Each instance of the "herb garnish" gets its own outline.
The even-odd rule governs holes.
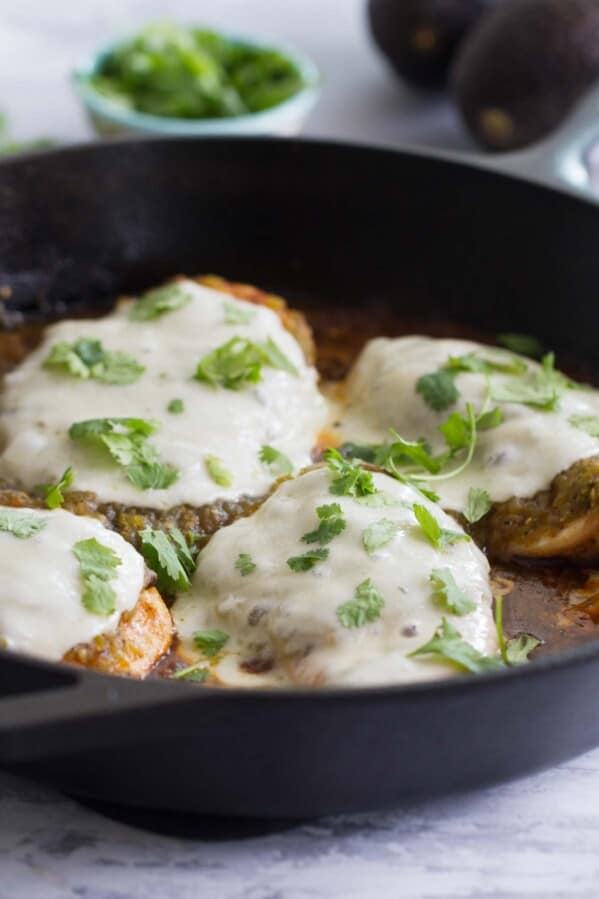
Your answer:
[[[221,459],[214,455],[205,455],[204,463],[208,474],[214,483],[222,487],[227,488],[231,486],[233,482],[233,475],[224,465]]]
[[[347,495],[355,498],[362,497],[376,493],[372,472],[367,471],[360,467],[349,462],[335,449],[329,448],[323,453],[323,459],[334,474],[328,491],[335,495]]]
[[[304,572],[312,569],[318,563],[328,558],[329,552],[329,548],[317,548],[319,549],[310,550],[302,555],[291,557],[287,559],[287,564],[292,571],[297,572]]]
[[[43,492],[46,505],[49,509],[55,509],[61,507],[64,502],[64,498],[63,491],[67,489],[72,485],[75,475],[73,469],[69,466],[65,470],[57,482],[36,487],[36,491]]]
[[[178,398],[174,398],[168,403],[167,408],[168,412],[172,414],[182,414],[185,408],[183,399]]]
[[[138,380],[145,370],[144,366],[139,363],[129,354],[122,352],[105,350],[99,340],[88,338],[82,338],[71,344],[63,341],[53,346],[43,363],[44,367],[61,370],[80,379],[94,379],[102,382],[119,385],[131,384]]]
[[[114,590],[108,582],[116,577],[116,570],[123,562],[112,549],[102,544],[95,537],[77,542],[73,547],[73,553],[79,562],[81,574],[85,588],[81,598],[82,605],[90,613],[103,616],[108,616],[114,612],[116,607],[116,595]]]
[[[159,461],[156,449],[147,443],[147,438],[161,426],[159,422],[135,418],[106,418],[102,419],[92,419],[74,423],[69,430],[69,437],[73,440],[84,440],[104,447],[116,463],[124,468],[128,479],[141,490],[152,489],[166,489],[176,481],[179,473],[174,467]]]
[[[255,317],[256,313],[255,309],[250,308],[246,309],[239,304],[229,300],[226,300],[224,304],[224,320],[225,324],[249,324]]]
[[[334,538],[340,534],[345,528],[346,524],[341,507],[336,503],[327,505],[323,505],[317,508],[316,512],[320,522],[317,529],[303,535],[301,539],[307,543],[318,543],[322,545],[328,544]]]
[[[448,546],[460,541],[470,541],[470,537],[464,533],[457,532],[442,528],[436,519],[432,514],[425,506],[418,504],[414,504],[413,508],[414,514],[421,529],[427,539],[435,549],[443,550]]]
[[[505,664],[512,665],[517,665],[527,663],[529,654],[543,642],[530,634],[523,634],[506,641],[503,626],[503,595],[496,595],[494,598],[495,602],[494,617],[501,656]]]
[[[366,579],[356,588],[352,599],[337,608],[337,617],[344,628],[358,628],[377,620],[380,616],[386,601],[370,579]]]
[[[436,604],[442,607],[447,611],[456,615],[464,615],[476,610],[476,603],[467,596],[458,586],[450,569],[446,568],[438,568],[432,570],[430,576],[433,598]]]
[[[568,420],[572,426],[587,433],[592,437],[599,438],[599,416],[591,416],[577,414],[571,416]]]
[[[28,539],[43,530],[47,524],[47,520],[29,512],[17,509],[0,509],[0,531],[8,532],[20,539]]]
[[[362,536],[362,540],[364,548],[369,555],[391,542],[400,528],[399,524],[388,519],[382,519],[369,525],[364,531]]]
[[[235,562],[235,568],[241,572],[241,576],[247,576],[253,573],[257,569],[257,565],[252,559],[250,554],[241,552],[238,556],[237,560]]]
[[[229,639],[229,635],[222,630],[214,629],[215,630],[196,631],[191,635],[196,648],[200,649],[207,658],[212,658],[220,652]]]
[[[525,373],[528,368],[527,364],[522,360],[515,357],[511,360],[505,362],[489,359],[482,358],[474,353],[469,353],[464,355],[456,357],[450,357],[444,367],[446,371],[457,374],[466,372],[489,375],[495,373],[500,373],[518,375]]]
[[[210,669],[204,666],[204,663],[196,663],[196,664],[180,669],[170,676],[176,680],[181,680],[202,683],[209,679],[210,675]]]
[[[132,307],[129,313],[129,319],[137,322],[153,320],[167,313],[175,311],[188,304],[191,300],[191,295],[187,293],[176,283],[171,283],[148,291],[141,296]]]
[[[503,665],[501,659],[484,655],[462,638],[461,634],[443,617],[441,624],[436,630],[431,640],[421,647],[413,652],[409,653],[408,657],[427,656],[433,656],[439,661],[448,662],[463,670],[474,673],[500,669]]]
[[[425,375],[419,378],[416,385],[416,391],[422,395],[426,403],[435,411],[444,411],[454,404],[458,399],[460,395],[459,391],[456,386],[452,373],[444,370]]]
[[[269,467],[272,476],[279,477],[293,473],[293,463],[285,454],[271,446],[263,445],[260,450],[259,457],[260,462]]]
[[[178,528],[174,528],[168,532],[148,528],[139,532],[141,540],[141,551],[149,567],[157,576],[157,586],[160,591],[166,594],[171,594],[187,591],[190,586],[190,578],[196,568],[196,561],[195,554],[182,533]]]
[[[264,342],[257,343],[241,337],[235,336],[221,346],[205,355],[199,362],[194,377],[195,379],[206,383],[215,388],[220,387],[231,390],[239,390],[250,384],[258,383],[262,377],[262,367],[267,366],[285,371],[295,376],[299,375],[298,371],[277,346],[270,337]]]
[[[471,487],[469,490],[466,507],[463,513],[469,523],[474,524],[485,516],[492,506],[491,498],[486,490],[479,488]]]
[[[541,370],[530,375],[511,379],[504,384],[496,384],[491,387],[491,398],[497,402],[522,404],[545,411],[555,411],[559,405],[559,401],[566,390],[575,388],[576,384],[554,368],[554,354],[550,353],[543,357]]]
[[[543,355],[544,349],[542,344],[537,338],[527,335],[512,333],[505,333],[497,336],[497,342],[511,351],[534,359],[538,359]]]

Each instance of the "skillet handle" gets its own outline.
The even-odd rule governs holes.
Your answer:
[[[599,203],[599,185],[593,186],[589,156],[591,149],[599,140],[599,86],[592,89],[580,102],[562,127],[547,139],[526,150],[483,157],[478,160],[482,166],[554,187],[566,188],[573,193]]]

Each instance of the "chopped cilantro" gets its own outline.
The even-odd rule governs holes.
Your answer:
[[[190,586],[190,578],[196,568],[196,560],[193,552],[179,528],[174,528],[168,533],[162,530],[147,529],[140,530],[141,546],[141,551],[148,566],[157,576],[157,586],[160,591],[166,594],[171,594],[187,591]]]
[[[489,375],[495,373],[501,373],[519,375],[527,371],[527,366],[524,361],[514,357],[511,361],[505,362],[482,358],[474,353],[470,353],[457,357],[450,357],[444,368],[445,370],[456,374],[465,372]]]
[[[542,344],[537,338],[527,335],[512,333],[505,333],[497,336],[497,342],[502,346],[516,353],[535,359],[539,359],[543,354],[544,349]]]
[[[175,414],[179,414],[183,413],[185,408],[183,399],[178,398],[173,398],[168,404],[167,409],[169,413]]]
[[[222,487],[227,488],[231,486],[233,482],[233,478],[232,474],[224,465],[219,457],[210,454],[205,456],[204,460],[206,469],[213,482]]]
[[[356,498],[355,501],[361,505],[372,508],[394,507],[400,505],[400,502],[388,494],[378,490],[376,493]]]
[[[441,470],[442,461],[433,457],[424,441],[413,442],[405,440],[395,431],[391,431],[394,441],[387,448],[386,457],[376,464],[382,464],[383,467],[391,461],[396,465],[401,464],[412,463],[417,465],[427,471],[433,473],[437,473]],[[379,451],[379,458],[383,455]]]
[[[599,438],[599,416],[589,416],[578,414],[571,416],[568,420],[572,426],[587,433],[592,437]]]
[[[262,343],[256,343],[236,335],[221,346],[205,355],[200,361],[194,374],[195,379],[206,383],[215,388],[220,387],[231,390],[239,390],[248,385],[257,383],[261,380],[263,365],[282,370],[297,376],[297,370],[277,346],[271,338]]]
[[[500,669],[504,666],[499,658],[487,656],[481,653],[474,647],[463,639],[460,633],[452,627],[444,617],[441,624],[436,630],[431,640],[420,648],[409,654],[409,657],[426,656],[434,656],[438,661],[450,663],[462,670],[474,673]]]
[[[464,615],[476,610],[476,603],[469,598],[460,588],[457,584],[450,569],[446,568],[439,568],[431,570],[430,580],[432,587],[433,598],[436,604],[442,607],[447,611],[456,615]]]
[[[376,493],[372,473],[350,463],[335,449],[329,448],[324,452],[323,457],[329,468],[334,474],[329,490],[333,495],[348,495],[355,498],[362,497]]]
[[[149,290],[140,297],[131,308],[129,315],[130,320],[139,322],[152,320],[158,318],[167,313],[180,309],[191,301],[191,295],[187,293],[176,283],[171,283]]]
[[[61,507],[64,502],[64,498],[63,491],[67,489],[72,485],[75,475],[73,470],[69,465],[65,470],[57,482],[51,484],[39,485],[36,490],[45,494],[44,498],[48,509],[55,509]]]
[[[99,340],[88,338],[82,338],[71,344],[63,341],[53,346],[43,363],[44,367],[61,370],[73,376],[83,379],[93,379],[112,384],[125,385],[133,383],[138,380],[145,370],[144,366],[139,363],[129,354],[118,351],[106,351]]]
[[[82,605],[90,613],[107,617],[114,612],[116,607],[116,595],[114,590],[108,582],[116,577],[116,570],[123,562],[112,549],[102,544],[96,538],[90,538],[76,543],[73,548],[73,553],[79,562],[81,574],[85,588],[81,598]]]
[[[494,384],[491,389],[491,398],[497,402],[522,404],[545,411],[553,411],[558,408],[560,399],[567,389],[573,389],[576,385],[554,367],[554,354],[548,354],[543,358],[541,370],[522,377],[514,378],[503,384]]]
[[[316,512],[320,522],[317,529],[303,535],[302,540],[307,543],[318,543],[323,546],[328,543],[345,529],[346,524],[341,507],[336,503],[317,507]]]
[[[240,553],[235,563],[235,568],[240,571],[242,576],[247,576],[253,573],[257,568],[256,564],[248,553]]]
[[[442,550],[448,546],[460,541],[469,541],[470,537],[464,533],[448,530],[441,527],[436,519],[432,514],[425,506],[418,504],[414,504],[413,509],[414,513],[419,525],[427,539],[436,549]]]
[[[543,642],[531,635],[527,634],[522,634],[517,637],[508,640],[506,644],[506,662],[510,665],[514,666],[528,662],[530,653]]]
[[[255,309],[251,308],[250,304],[244,301],[238,301],[226,300],[224,304],[224,320],[225,324],[249,324],[255,317],[256,313]],[[243,308],[247,306],[250,308]]]
[[[269,467],[272,474],[277,477],[291,474],[293,471],[293,464],[289,458],[283,453],[271,446],[263,445],[260,450],[259,457],[260,462]]]
[[[356,588],[352,599],[337,608],[337,617],[344,628],[359,628],[380,618],[385,601],[382,595],[374,585],[370,579],[366,579]]]
[[[291,557],[287,559],[287,564],[292,571],[297,572],[304,572],[312,569],[318,563],[328,558],[329,552],[329,548],[317,548],[319,549],[310,550],[302,555]]]
[[[364,531],[362,537],[363,546],[369,555],[391,542],[400,528],[399,524],[388,519],[382,519],[369,525]]]
[[[483,518],[491,508],[492,504],[491,498],[486,490],[473,487],[469,489],[467,504],[464,513],[465,518],[472,524]]]
[[[28,539],[43,530],[47,524],[47,520],[44,518],[26,511],[15,509],[0,509],[0,531],[8,532],[20,539]]]
[[[172,679],[200,683],[204,682],[210,678],[210,671],[208,667],[205,667],[203,663],[198,663],[178,670],[172,675]]]
[[[459,399],[459,392],[456,386],[452,373],[444,370],[421,376],[416,385],[416,391],[421,394],[427,405],[435,411],[444,411],[454,404]]]
[[[196,631],[191,635],[195,646],[202,651],[206,657],[211,658],[218,654],[229,640],[229,635],[222,630],[214,629],[215,630]]]

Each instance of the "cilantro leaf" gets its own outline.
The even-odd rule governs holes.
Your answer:
[[[148,528],[139,532],[141,540],[141,551],[148,566],[157,576],[157,587],[161,593],[170,594],[187,591],[190,587],[190,578],[196,568],[196,561],[190,547],[179,529],[174,528],[168,533],[162,530],[156,530]]]
[[[522,404],[545,411],[553,411],[558,408],[560,399],[565,391],[575,387],[574,383],[567,378],[560,372],[554,369],[554,354],[547,354],[542,361],[542,369],[528,376],[515,378],[503,384],[494,384],[491,389],[491,398],[497,402]]]
[[[328,491],[335,495],[347,495],[355,498],[377,493],[372,473],[350,463],[335,449],[329,448],[324,452],[323,457],[329,468],[335,475],[332,480]]]
[[[589,416],[578,414],[571,416],[568,420],[572,426],[587,433],[592,437],[599,438],[599,416]]]
[[[191,635],[195,646],[202,651],[206,657],[211,658],[218,654],[229,640],[229,635],[222,630],[214,629],[215,630],[196,631]]]
[[[53,346],[43,365],[48,368],[58,369],[81,379],[93,379],[107,383],[123,385],[134,383],[145,372],[145,367],[128,354],[120,351],[111,352],[104,349],[100,341],[89,338],[82,338],[72,344],[61,342]]]
[[[413,508],[414,514],[424,534],[429,542],[437,549],[442,550],[448,546],[460,541],[470,541],[470,537],[464,533],[457,532],[445,529],[441,527],[436,519],[432,514],[425,506],[418,504],[414,504]]]
[[[439,426],[439,430],[443,435],[447,445],[452,451],[457,451],[467,447],[472,439],[472,430],[469,421],[462,416],[458,411],[449,416],[447,420]]]
[[[489,375],[493,373],[501,373],[518,375],[527,371],[527,366],[524,361],[514,357],[511,361],[507,362],[487,359],[482,358],[475,353],[470,353],[456,357],[450,357],[445,365],[445,370],[456,374],[465,372]]]
[[[346,628],[359,628],[380,618],[385,601],[382,595],[374,585],[371,579],[366,579],[356,588],[352,599],[337,608],[336,612],[339,622]]]
[[[497,342],[513,352],[535,359],[540,358],[543,354],[544,349],[542,344],[537,338],[527,335],[512,333],[505,333],[497,336]]]
[[[307,543],[318,543],[323,546],[328,543],[345,529],[346,524],[341,507],[336,503],[331,504],[318,507],[316,511],[320,522],[317,529],[302,536],[302,540]]]
[[[233,482],[233,475],[224,465],[221,459],[214,455],[209,454],[205,456],[204,462],[208,474],[214,483],[222,487],[227,488],[231,486]]]
[[[174,467],[157,461],[142,460],[138,463],[129,465],[127,469],[127,477],[138,489],[142,490],[155,489],[159,490],[168,488],[179,478],[179,472]]]
[[[441,624],[436,630],[431,640],[420,648],[410,653],[408,657],[431,656],[442,662],[447,662],[462,670],[474,673],[500,669],[503,665],[500,659],[482,654],[474,647],[463,639],[460,633],[452,627],[444,617]]]
[[[30,512],[17,509],[0,509],[0,531],[8,532],[20,539],[28,539],[43,530],[47,524],[47,520]]]
[[[180,669],[171,675],[172,679],[200,683],[204,682],[210,678],[210,670],[201,663],[198,663],[193,665]]]
[[[432,570],[430,576],[433,598],[436,604],[442,607],[449,612],[456,615],[464,615],[476,610],[476,603],[469,598],[459,587],[456,582],[450,569],[446,568],[438,568]]]
[[[468,522],[474,524],[485,516],[492,506],[491,498],[486,490],[472,487],[469,490],[466,508],[463,513]]]
[[[253,573],[257,568],[249,553],[240,553],[235,563],[235,568],[239,570],[242,576],[247,576]]]
[[[510,639],[506,644],[506,662],[511,665],[516,665],[523,664],[529,661],[529,656],[532,651],[542,644],[542,641],[529,634],[522,634],[517,637]]]
[[[391,542],[400,528],[399,524],[388,519],[382,519],[369,525],[364,531],[362,537],[363,546],[369,555]]]
[[[447,409],[457,401],[460,395],[455,383],[453,375],[449,372],[441,369],[440,371],[425,375],[419,378],[416,385],[416,391],[421,394],[427,405],[435,411],[442,411]]]
[[[479,414],[476,419],[477,430],[481,431],[493,429],[499,426],[503,422],[504,418],[503,412],[500,407],[496,407],[488,411]]]
[[[263,445],[260,450],[259,457],[260,462],[269,467],[272,474],[277,477],[291,474],[293,471],[293,464],[289,458],[283,453],[271,446]]]
[[[187,293],[176,283],[171,283],[149,290],[138,299],[132,307],[129,313],[129,320],[140,322],[156,319],[167,313],[175,311],[188,304],[191,300],[191,295]]]
[[[270,336],[266,341],[256,344],[262,355],[265,364],[276,369],[283,370],[294,376],[298,376],[298,370],[284,354]]]
[[[215,388],[220,387],[231,390],[239,390],[250,384],[258,383],[262,377],[262,367],[267,366],[284,370],[294,375],[298,374],[297,370],[277,346],[271,338],[262,343],[255,343],[245,338],[235,336],[219,347],[205,355],[198,364],[194,377],[195,379],[206,383]]]
[[[247,302],[242,305],[242,301],[235,302],[231,300],[225,300],[224,305],[224,320],[225,324],[249,324],[255,317],[256,313],[255,309],[249,308],[244,308],[244,305],[251,306]]]
[[[67,489],[72,485],[75,475],[73,469],[69,465],[65,470],[57,482],[53,484],[40,485],[36,487],[36,491],[43,492],[45,495],[44,499],[48,508],[53,509],[59,508],[63,505],[64,501],[63,491]]]
[[[433,473],[438,473],[441,468],[441,461],[433,457],[430,452],[424,441],[412,442],[403,439],[396,431],[392,430],[392,434],[394,441],[387,447],[386,458],[382,458],[382,454],[379,450],[380,461],[376,462],[384,467],[391,461],[395,464],[405,464],[410,462],[415,464],[427,471]]]
[[[302,555],[291,557],[287,559],[287,564],[292,571],[297,572],[304,572],[312,569],[318,563],[328,558],[329,552],[329,548],[317,548],[319,549],[310,550]]]
[[[116,595],[114,590],[108,582],[116,577],[116,569],[123,563],[117,554],[109,547],[102,544],[94,537],[77,542],[73,547],[73,553],[79,562],[81,575],[84,583],[84,589],[81,600],[84,607],[90,613],[106,617],[113,613],[116,607]]]
[[[374,508],[392,507],[400,505],[400,502],[393,497],[381,491],[377,491],[376,493],[360,497],[355,498],[356,502],[367,507]]]
[[[168,403],[167,407],[167,411],[173,414],[179,414],[183,413],[185,408],[183,399],[178,398],[174,398]]]

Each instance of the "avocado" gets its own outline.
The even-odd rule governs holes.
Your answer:
[[[599,0],[511,0],[490,11],[464,42],[457,56],[451,78],[453,90],[466,125],[482,145],[496,151],[519,149],[542,138],[559,125],[579,99],[599,76]]]
[[[446,83],[449,67],[456,50],[464,36],[485,10],[497,0],[368,0],[369,23],[375,42],[399,75],[415,86],[423,88],[441,88]]]

